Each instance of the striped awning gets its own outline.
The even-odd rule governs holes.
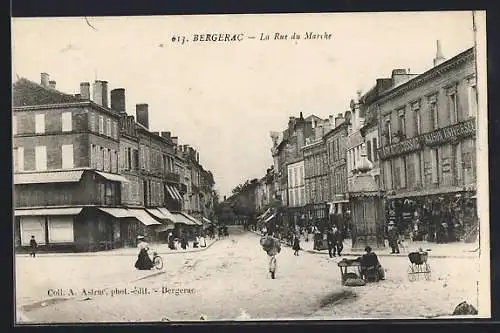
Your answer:
[[[85,170],[75,170],[73,171],[64,171],[44,172],[26,173],[22,173],[14,174],[13,181],[15,185],[22,184],[32,184],[53,183],[76,182],[80,181]]]
[[[23,209],[15,210],[15,216],[43,216],[48,215],[46,216],[55,215],[77,215],[81,212],[83,208],[79,207],[73,207],[69,208],[51,208],[29,209]]]
[[[191,216],[188,214],[183,212],[182,214],[193,221],[194,222],[198,225],[201,225],[199,226],[203,225],[203,223],[197,219],[192,216]]]
[[[165,185],[165,187],[171,198],[177,201],[181,201],[183,200],[181,195],[180,194],[178,190],[175,186],[167,185]]]
[[[169,211],[164,208],[161,210],[158,208],[149,208],[148,207],[147,212],[159,219],[164,220],[169,220],[173,222],[174,221],[174,217],[173,216]]]
[[[95,171],[97,174],[106,179],[111,181],[124,182],[126,183],[130,181],[126,179],[126,178],[120,175],[106,172],[99,171]]]
[[[264,213],[257,218],[259,220],[260,220],[267,216],[270,212],[271,208],[268,208]]]
[[[174,218],[175,218],[174,222],[177,223],[189,225],[197,225],[194,221],[190,219],[183,214],[179,213],[173,213]]]
[[[161,225],[161,223],[152,218],[145,210],[141,209],[128,209],[133,215],[133,216],[145,225],[147,226],[152,225]]]
[[[265,219],[266,224],[268,222],[275,217],[275,214],[272,214],[272,215]]]
[[[207,218],[203,217],[203,222],[210,224],[214,223]]]
[[[132,212],[125,208],[113,208],[101,207],[98,209],[108,214],[118,218],[135,217],[135,216]]]

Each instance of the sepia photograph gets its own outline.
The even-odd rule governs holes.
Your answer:
[[[424,11],[398,12],[54,17],[12,18],[12,145],[14,289],[15,325],[101,323],[172,323],[176,322],[413,319],[491,318],[486,40],[486,11]]]

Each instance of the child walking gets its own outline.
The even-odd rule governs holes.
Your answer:
[[[35,236],[32,235],[30,241],[30,246],[31,250],[30,251],[30,255],[31,257],[35,257],[36,255],[37,241],[36,243]]]

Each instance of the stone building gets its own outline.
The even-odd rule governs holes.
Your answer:
[[[447,60],[442,56],[439,41],[434,67],[404,83],[393,88],[382,95],[377,102],[382,123],[381,146],[379,150],[388,202],[387,212],[388,218],[394,220],[402,233],[412,231],[420,236],[430,240],[447,241],[466,237],[477,230],[475,194],[476,186],[476,138],[477,95],[473,47]]]

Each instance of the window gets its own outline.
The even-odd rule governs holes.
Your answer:
[[[96,117],[94,113],[92,111],[90,114],[90,129],[92,132],[96,132]]]
[[[24,171],[24,147],[17,147],[17,167],[18,171]]]
[[[70,112],[63,112],[61,116],[62,116],[62,131],[64,132],[68,131],[72,131],[72,113]]]
[[[401,157],[401,188],[407,188],[408,176],[407,172],[408,172],[407,168],[408,168],[407,162],[407,158],[408,157],[405,156]]]
[[[118,123],[117,121],[113,121],[113,138],[118,139]]]
[[[449,94],[448,103],[449,103],[449,107],[450,123],[453,124],[458,122],[458,104],[457,97],[458,99],[456,92],[453,92]]]
[[[373,157],[373,161],[378,161],[377,144],[377,138],[373,138],[372,141]]]
[[[139,153],[137,149],[133,149],[133,169],[136,170],[139,168]]]
[[[97,169],[102,170],[103,168],[103,160],[104,162],[103,153],[103,148],[98,146],[96,147],[97,151],[97,157],[98,155],[97,162]]]
[[[478,101],[478,94],[477,90],[476,79],[472,78],[468,80],[468,114],[469,117],[474,117],[477,115]]]
[[[431,152],[431,160],[432,166],[431,164],[432,170],[432,183],[437,184],[439,183],[439,154],[438,149],[432,149]]]
[[[17,116],[12,116],[12,131],[13,135],[16,135],[17,133]]]
[[[405,111],[404,109],[400,109],[398,112],[398,130],[401,135],[406,135],[406,131],[405,116]],[[401,140],[404,138],[400,137]]]
[[[104,134],[104,117],[103,115],[99,115],[99,128],[98,130],[99,134]]]
[[[108,163],[107,171],[111,171],[113,158],[112,150],[111,149],[107,149],[107,156],[108,160],[107,165]]]
[[[47,163],[46,146],[36,146],[35,149],[35,167],[37,171],[42,171],[47,170]]]
[[[62,168],[65,169],[70,169],[74,168],[74,164],[73,145],[71,144],[69,145],[62,145]]]
[[[112,137],[112,133],[111,120],[112,119],[108,118],[106,120],[106,134],[108,137]]]
[[[51,243],[66,243],[74,241],[73,222],[73,216],[50,216],[48,221],[49,241]]]
[[[390,119],[388,119],[390,118],[386,119],[385,128],[385,136],[388,144],[391,144],[392,142],[392,131]]]
[[[411,107],[414,113],[414,118],[413,116],[414,122],[414,127],[415,135],[417,135],[421,134],[421,122],[420,107],[420,103],[419,101],[412,103]]]
[[[439,128],[438,110],[437,103],[437,95],[436,95],[429,97],[429,114],[431,122],[431,126],[432,126],[431,130],[434,130]]]
[[[367,158],[369,161],[372,161],[372,155],[371,144],[370,140],[367,140],[366,144],[366,148]]]
[[[35,117],[35,133],[45,133],[45,115],[43,114],[36,114]]]

